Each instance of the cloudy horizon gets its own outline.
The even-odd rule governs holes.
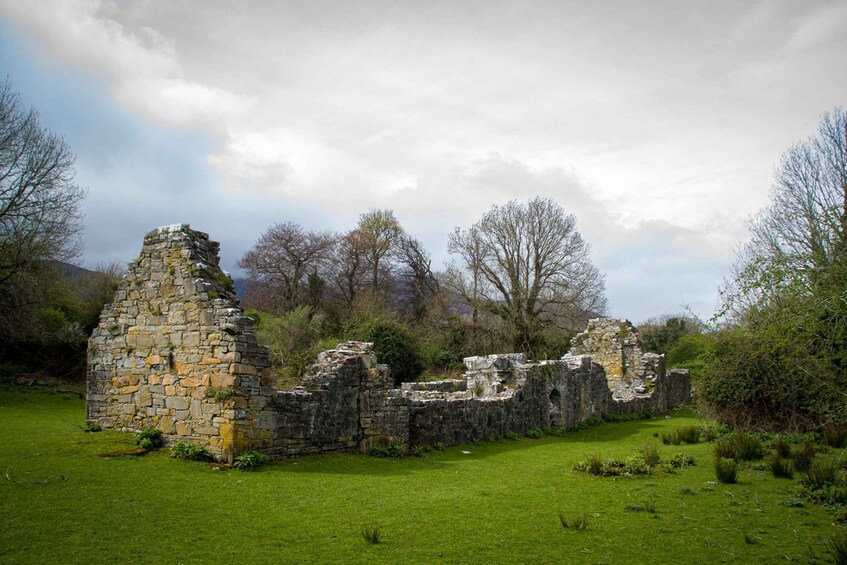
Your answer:
[[[550,197],[577,217],[577,227],[592,246],[594,263],[605,275],[611,315],[637,321],[689,307],[705,319],[715,311],[719,281],[729,273],[734,249],[746,239],[745,219],[767,204],[774,168],[785,150],[814,133],[823,113],[845,103],[847,76],[838,70],[847,47],[847,4],[840,2],[591,2],[244,2],[236,10],[225,2],[118,2],[83,0],[28,3],[0,0],[0,69],[25,102],[39,110],[43,125],[63,135],[77,155],[78,182],[86,188],[84,265],[133,259],[146,232],[162,224],[189,223],[221,243],[222,267],[238,276],[237,260],[275,222],[294,221],[309,229],[349,230],[369,208],[392,209],[407,232],[422,240],[440,270],[447,257],[447,233],[470,226],[493,205],[540,196]]]

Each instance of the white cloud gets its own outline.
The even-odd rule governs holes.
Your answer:
[[[847,91],[847,75],[831,71],[840,67],[840,55],[827,47],[839,43],[847,14],[844,3],[802,5],[785,0],[755,4],[618,5],[613,12],[592,3],[386,3],[346,4],[245,2],[234,8],[227,2],[123,2],[100,0],[43,1],[32,4],[0,0],[0,12],[22,29],[45,60],[56,61],[103,81],[116,102],[129,112],[168,127],[198,131],[209,140],[204,165],[221,187],[219,200],[258,203],[264,220],[278,209],[279,220],[298,220],[289,210],[319,209],[337,227],[349,226],[367,208],[392,208],[407,228],[424,239],[437,259],[445,254],[447,233],[455,226],[468,226],[493,204],[540,195],[551,197],[578,217],[579,229],[592,241],[616,295],[663,310],[660,300],[675,293],[673,286],[709,288],[720,264],[727,268],[735,242],[744,236],[743,219],[766,202],[773,165],[786,147],[810,134],[819,115]],[[640,289],[640,298],[626,294],[627,285]],[[690,290],[702,300],[711,291]],[[257,236],[265,225],[251,225]]]
[[[807,49],[837,39],[843,41],[845,37],[845,28],[847,28],[847,3],[841,2],[833,2],[828,5],[815,5],[816,10],[809,14],[805,14],[797,20],[795,30],[789,42],[789,47],[793,49]]]
[[[3,0],[0,7],[6,14],[37,37],[37,45],[52,56],[106,80],[115,98],[128,109],[176,127],[218,129],[223,121],[244,116],[251,103],[249,99],[215,86],[186,80],[173,39],[166,38],[149,26],[130,28],[110,16],[121,11],[121,5],[103,0],[50,0],[34,3],[25,3]]]

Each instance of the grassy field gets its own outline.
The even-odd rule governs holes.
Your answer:
[[[303,458],[270,464],[253,473],[211,470],[207,464],[170,459],[165,450],[134,458],[101,458],[97,453],[132,447],[131,435],[109,432],[84,434],[84,402],[72,394],[21,393],[7,389],[0,392],[0,563],[54,563],[367,562],[436,561],[468,563],[718,563],[827,562],[823,542],[836,529],[825,509],[798,499],[798,481],[773,478],[768,471],[743,468],[737,485],[715,483],[710,444],[662,446],[654,433],[699,422],[689,410],[645,421],[605,424],[557,437],[467,445],[396,460],[344,454]],[[694,456],[697,465],[675,474],[661,473],[630,478],[589,476],[572,468],[591,454],[627,458],[651,441],[659,445],[663,459],[680,452]],[[563,529],[558,512],[588,515],[585,531]],[[379,527],[381,543],[366,544],[361,532],[364,525]]]

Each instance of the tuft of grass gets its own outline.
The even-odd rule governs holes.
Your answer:
[[[780,435],[775,438],[771,445],[774,451],[777,458],[783,459],[787,459],[792,457],[792,448],[790,443],[785,437]]]
[[[814,460],[815,454],[815,450],[813,442],[809,441],[805,441],[794,453],[794,466],[797,471],[805,471],[809,469]]]
[[[660,459],[659,449],[657,445],[653,443],[647,443],[641,450],[641,455],[645,464],[649,468],[655,467],[660,463],[661,457]]]
[[[381,540],[381,534],[379,526],[375,525],[362,525],[362,534],[363,538],[367,543],[374,544],[379,544]]]
[[[663,444],[668,445],[679,445],[682,441],[678,429],[672,429],[674,430],[663,431],[660,436]]]
[[[838,565],[847,565],[847,530],[840,528],[825,542],[825,549],[832,559],[832,562]]]
[[[764,455],[764,449],[760,439],[745,432],[736,432],[736,433],[722,437],[713,444],[713,450],[716,458],[742,460],[748,461],[758,459],[762,459]]]
[[[629,504],[625,506],[625,510],[636,512],[644,512],[652,514],[657,514],[657,509],[654,502],[650,501],[646,501],[639,504]]]
[[[801,483],[810,491],[814,492],[829,486],[839,486],[841,481],[840,478],[839,465],[833,460],[815,460],[801,479]]]
[[[101,432],[102,430],[101,425],[95,422],[93,423],[88,423],[84,428],[84,432],[87,433],[94,433]]]
[[[588,516],[583,513],[566,515],[560,510],[558,513],[559,519],[561,524],[564,529],[569,530],[581,531],[586,529],[588,525]]]
[[[835,424],[827,424],[822,431],[822,438],[825,444],[835,448],[839,448],[844,447],[847,442],[847,426]]]
[[[678,429],[680,440],[684,443],[690,444],[694,444],[699,443],[700,440],[701,430],[699,426],[695,426],[685,426]]]
[[[794,468],[791,460],[782,458],[778,454],[770,460],[769,465],[771,472],[775,478],[785,478],[792,479],[794,475]]]
[[[715,474],[719,482],[726,484],[735,484],[737,481],[737,465],[735,459],[717,457],[716,455],[714,462]]]
[[[586,460],[586,470],[589,474],[597,476],[601,475],[603,470],[603,461],[602,456],[598,453],[592,453]]]

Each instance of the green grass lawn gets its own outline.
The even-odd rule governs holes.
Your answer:
[[[561,436],[457,446],[419,458],[383,459],[347,454],[299,458],[270,464],[253,473],[211,470],[207,464],[170,459],[166,450],[135,458],[101,458],[96,454],[134,446],[130,435],[112,432],[84,434],[84,402],[73,395],[0,391],[0,563],[215,563],[443,561],[457,563],[758,563],[825,560],[824,541],[836,529],[825,509],[807,502],[797,507],[798,481],[773,478],[768,471],[743,468],[738,485],[715,483],[709,443],[660,447],[664,459],[682,451],[695,457],[697,465],[675,474],[657,474],[630,478],[594,477],[572,469],[593,452],[626,459],[650,441],[661,445],[654,433],[699,422],[689,410],[645,421],[606,424]],[[588,527],[584,531],[564,530],[558,513],[588,515]],[[382,541],[374,546],[363,541],[362,525],[378,525]],[[652,505],[656,512],[632,510]]]

